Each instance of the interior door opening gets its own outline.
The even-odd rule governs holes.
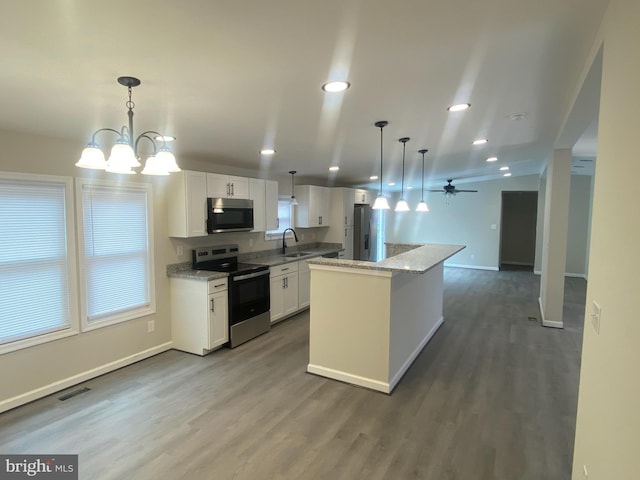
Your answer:
[[[500,270],[518,270],[533,271],[535,260],[535,251],[538,195],[538,191],[502,191],[502,200],[501,228],[500,241]]]

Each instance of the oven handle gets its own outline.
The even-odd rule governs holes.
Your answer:
[[[265,275],[269,275],[270,271],[268,270],[264,270],[266,271],[262,271],[254,273],[248,274],[232,277],[232,281],[239,281],[254,278]]]

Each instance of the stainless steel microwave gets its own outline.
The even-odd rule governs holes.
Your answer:
[[[233,231],[251,231],[254,227],[253,204],[253,200],[243,199],[215,198],[207,198],[207,205],[208,214],[207,223],[207,230],[209,234]]]

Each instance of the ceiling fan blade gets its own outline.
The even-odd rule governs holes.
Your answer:
[[[446,190],[442,189],[439,189],[435,190],[427,190],[425,191],[432,192],[437,192],[442,193],[442,192],[446,193]]]
[[[456,192],[479,192],[476,190],[469,190],[455,189]]]

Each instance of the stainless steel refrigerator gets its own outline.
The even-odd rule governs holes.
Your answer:
[[[377,229],[378,231],[374,213],[369,205],[355,205],[354,210],[354,237],[353,260],[378,261]]]

